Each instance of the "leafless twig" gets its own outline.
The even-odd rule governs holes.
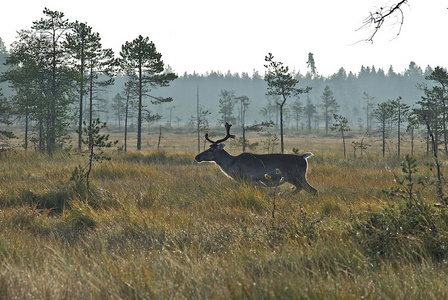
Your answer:
[[[358,30],[364,29],[373,26],[374,29],[371,35],[364,41],[373,42],[374,38],[383,25],[386,20],[394,15],[397,19],[397,23],[399,24],[399,28],[396,36],[400,35],[401,31],[404,21],[404,14],[402,8],[403,5],[408,3],[408,0],[402,0],[392,5],[381,7],[374,12],[370,12],[369,16],[364,19],[363,24]]]

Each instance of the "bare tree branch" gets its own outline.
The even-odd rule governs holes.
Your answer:
[[[374,28],[372,34],[364,41],[373,42],[374,38],[383,25],[386,20],[394,16],[397,20],[397,24],[399,24],[399,28],[396,36],[400,35],[401,31],[404,21],[404,14],[402,8],[403,4],[408,4],[408,0],[402,0],[392,5],[381,7],[374,12],[370,12],[369,16],[364,19],[363,24],[358,30],[368,28],[373,26]]]

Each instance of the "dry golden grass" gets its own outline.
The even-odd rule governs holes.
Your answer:
[[[357,233],[366,219],[395,201],[380,191],[394,185],[392,171],[400,174],[399,162],[391,158],[384,160],[372,148],[364,159],[343,158],[340,140],[288,136],[286,149],[298,148],[300,152],[312,151],[316,156],[309,159],[309,182],[319,190],[319,197],[292,191],[286,186],[279,189],[274,220],[272,216],[274,189],[255,187],[231,180],[221,173],[215,164],[194,164],[195,147],[194,136],[167,135],[163,143],[181,145],[158,151],[112,153],[112,160],[95,165],[92,176],[92,193],[86,200],[69,178],[76,166],[85,164],[85,158],[74,152],[57,154],[52,157],[31,153],[17,152],[1,156],[0,208],[0,299],[239,299],[243,298],[308,299],[442,299],[448,296],[446,262],[423,253],[419,259],[404,255],[397,246],[396,257],[371,255],[361,240],[366,237]],[[399,239],[411,248],[421,246],[418,236]],[[435,202],[433,189],[427,188],[425,196],[428,202]],[[421,158],[420,170],[430,175]],[[228,144],[229,151],[235,154],[240,151]]]

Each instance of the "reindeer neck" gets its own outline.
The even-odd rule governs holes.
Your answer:
[[[233,164],[235,156],[233,156],[226,151],[224,150],[222,150],[220,154],[217,158],[215,162],[223,169],[227,169],[229,166]]]

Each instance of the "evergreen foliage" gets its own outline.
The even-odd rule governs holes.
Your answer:
[[[9,68],[3,75],[3,80],[7,80],[17,92],[17,101],[19,107],[26,119],[31,118],[34,122],[38,133],[36,139],[38,150],[51,154],[63,145],[68,135],[67,129],[69,122],[69,110],[73,100],[73,77],[66,51],[64,51],[65,32],[70,29],[71,25],[62,12],[52,11],[46,8],[43,13],[45,18],[34,22],[30,30],[22,30],[18,32],[19,36],[17,41],[13,45],[6,62]]]
[[[164,64],[161,53],[158,52],[153,42],[148,40],[150,38],[139,35],[138,37],[131,42],[126,42],[121,49],[119,63],[122,71],[135,75],[136,85],[138,89],[138,95],[137,146],[137,150],[141,150],[142,122],[143,118],[142,114],[143,110],[143,95],[150,96],[153,100],[153,104],[158,104],[172,101],[172,97],[155,97],[148,94],[152,89],[161,86],[168,86],[170,82],[177,78],[177,75],[171,72],[165,72]]]
[[[336,114],[339,110],[339,105],[334,97],[332,92],[329,86],[326,86],[321,96],[322,102],[320,106],[322,108],[324,120],[325,122],[325,135],[328,135],[328,131],[330,123],[331,117]]]
[[[265,65],[267,71],[265,76],[265,80],[268,86],[268,90],[267,95],[275,96],[279,96],[281,99],[277,103],[280,109],[280,124],[281,146],[281,153],[284,153],[283,114],[283,109],[286,103],[287,99],[293,96],[308,92],[310,88],[308,87],[304,89],[297,88],[296,85],[300,82],[290,74],[288,66],[284,66],[282,62],[275,61],[271,52],[264,58],[268,65]]]
[[[114,80],[114,75],[115,61],[112,49],[103,49],[99,33],[93,32],[92,28],[84,23],[76,22],[72,24],[72,33],[67,34],[65,45],[66,49],[70,52],[73,60],[73,66],[78,75],[75,79],[79,87],[79,103],[78,126],[78,149],[81,149],[82,141],[81,137],[83,117],[83,100],[86,86],[88,87],[89,97],[89,124],[92,125],[93,115],[93,98],[97,87],[104,87],[113,84]]]
[[[223,124],[227,122],[231,124],[233,124],[236,120],[236,119],[233,114],[234,113],[235,99],[235,91],[221,90],[220,94],[219,103],[219,113],[221,116],[218,120],[218,125]]]
[[[3,94],[0,88],[0,124],[7,125],[13,124],[11,123],[10,116],[12,112],[11,107],[11,106],[8,100]],[[4,142],[11,138],[14,138],[15,136],[13,132],[6,130],[0,130],[0,141]]]
[[[344,159],[346,156],[346,149],[345,136],[345,132],[347,132],[351,130],[351,128],[349,127],[347,118],[344,117],[340,115],[334,114],[333,113],[333,117],[335,121],[335,123],[331,125],[330,129],[333,131],[341,132],[343,144]]]
[[[79,134],[83,118],[93,118],[93,112],[86,114],[84,110],[85,95],[89,95],[89,111],[95,107],[96,117],[107,120],[114,118],[114,122],[109,122],[109,127],[121,127],[124,119],[125,151],[127,143],[128,123],[137,119],[137,149],[141,148],[142,122],[150,124],[161,120],[168,114],[164,103],[174,101],[175,105],[169,111],[170,117],[189,125],[190,116],[196,115],[196,89],[201,88],[201,110],[213,124],[225,122],[220,117],[228,118],[230,122],[241,122],[241,105],[235,106],[236,97],[224,105],[221,91],[229,91],[250,99],[250,109],[244,105],[244,125],[252,126],[265,122],[274,122],[282,140],[285,130],[320,134],[324,125],[328,136],[329,121],[334,113],[341,109],[351,128],[356,124],[371,134],[375,134],[375,125],[374,107],[391,99],[399,99],[399,107],[393,107],[394,114],[389,118],[388,129],[397,128],[397,152],[400,156],[402,126],[407,126],[407,132],[414,138],[414,129],[421,125],[430,127],[436,144],[435,151],[440,147],[448,154],[447,104],[446,106],[448,77],[445,69],[439,66],[422,68],[412,61],[406,69],[399,73],[391,66],[386,70],[378,69],[374,66],[361,66],[358,73],[347,72],[342,66],[335,74],[324,76],[318,73],[313,53],[308,54],[308,71],[304,76],[299,72],[292,72],[280,62],[275,62],[271,53],[266,58],[268,70],[281,72],[268,72],[262,77],[258,72],[237,74],[216,72],[212,71],[205,74],[184,74],[178,77],[169,65],[165,65],[153,42],[141,36],[124,44],[119,61],[122,72],[114,74],[115,60],[110,49],[102,49],[100,36],[88,25],[79,21],[69,22],[62,13],[45,9],[43,18],[34,22],[30,29],[20,31],[8,54],[5,47],[0,47],[0,62],[6,61],[6,65],[0,64],[0,87],[11,106],[12,119],[24,124],[25,133],[23,146],[27,149],[29,141],[33,141],[35,148],[42,152],[52,153],[64,147],[76,122]],[[277,77],[277,87],[289,83],[292,90],[285,90],[285,96],[269,82],[274,83],[275,74],[284,76]],[[305,100],[293,95],[294,89],[308,92]],[[144,102],[145,98],[158,105],[149,110]],[[297,89],[294,85],[299,82],[312,89]],[[124,99],[122,106],[114,96],[119,95]],[[428,130],[428,154],[431,147]],[[291,97],[295,102],[287,103],[286,98]],[[337,102],[333,107],[326,102]],[[80,147],[80,135],[78,135],[78,147]],[[143,61],[139,69],[139,58]]]

